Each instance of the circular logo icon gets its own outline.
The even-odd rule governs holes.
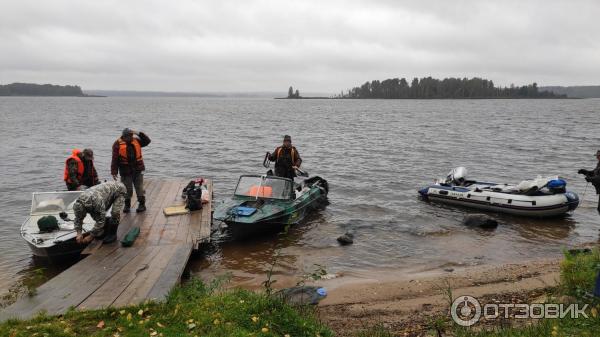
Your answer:
[[[479,320],[481,316],[482,310],[481,305],[478,300],[471,296],[460,296],[454,300],[451,307],[451,314],[453,321],[460,325],[467,327],[476,324]]]

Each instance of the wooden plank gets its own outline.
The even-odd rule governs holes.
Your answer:
[[[45,310],[50,314],[59,314],[63,313],[70,307],[76,307],[85,300],[88,296],[125,265],[127,262],[140,253],[141,249],[115,249],[105,256],[98,258],[102,254],[96,254],[92,255],[61,274],[50,282],[38,289],[38,294],[35,296],[16,303],[4,311],[15,313],[22,317],[31,317],[41,310]]]
[[[131,283],[138,276],[140,272],[148,268],[150,263],[156,256],[160,250],[158,246],[148,246],[143,248],[141,252],[126,265],[108,280],[84,301],[79,306],[80,309],[88,309],[106,307],[111,305],[116,299]]]
[[[198,249],[200,242],[209,240],[211,231],[212,217],[212,181],[207,180],[206,184],[207,188],[207,194],[208,192],[210,197],[208,203],[204,204],[202,209],[199,214],[193,213],[190,216],[188,234],[178,233],[178,237],[186,235],[188,236],[187,240],[192,241],[194,249]]]
[[[213,184],[211,180],[208,180],[207,185],[207,189],[209,192],[210,199],[203,209],[202,219],[201,219],[199,231],[195,234],[194,241],[194,248],[198,249],[200,244],[206,242],[210,240],[211,231],[212,227],[212,206]]]
[[[168,220],[167,219],[162,211],[163,208],[169,205],[174,203],[180,191],[179,187],[181,183],[172,181],[169,184],[169,188],[159,208],[159,212],[157,213],[155,218],[149,231],[147,238],[148,244],[158,244],[160,241],[162,233],[164,230]]]
[[[58,291],[64,291],[70,283],[77,284],[83,282],[85,267],[79,262],[41,286],[37,288],[36,295],[31,297],[25,297],[4,309],[0,317],[1,320],[14,317],[22,317],[26,318],[31,316],[46,306],[49,302],[53,300]],[[94,255],[83,260],[90,260],[96,263],[100,263],[102,259],[109,255],[110,251],[106,250],[103,253]]]
[[[140,235],[136,241],[137,244],[140,245],[146,244],[147,238],[149,234],[154,222],[157,217],[159,212],[157,210],[161,207],[153,206],[148,209],[144,217],[138,225],[140,228]],[[170,186],[166,181],[161,184],[157,197],[153,202],[153,204],[161,203],[161,199],[158,196],[164,196],[169,190]]]
[[[147,295],[168,264],[177,249],[177,245],[163,245],[158,246],[160,250],[156,256],[151,262],[148,268],[142,271],[128,286],[113,303],[114,306],[124,306],[141,302],[148,298],[145,296]]]
[[[130,213],[126,213],[122,214],[121,218],[121,222],[118,229],[118,237],[121,237],[127,233],[132,227],[136,226],[141,227],[141,223],[143,222],[146,217],[151,216],[149,211],[138,213],[135,212],[134,208]],[[148,205],[154,202],[154,200],[159,194],[161,188],[163,184],[163,181],[155,181],[153,180],[148,182],[149,187],[146,191],[146,202]],[[132,207],[134,204],[132,199],[132,201]]]
[[[148,299],[152,299],[160,301],[165,299],[174,286],[181,282],[181,276],[186,266],[192,251],[192,243],[187,243],[185,244],[179,245],[173,256],[152,288],[146,296]]]
[[[166,216],[165,214],[166,223],[161,233],[160,237],[159,244],[164,244],[175,243],[179,241],[177,237],[177,231],[182,222],[189,216],[186,214],[175,216]],[[178,193],[175,198],[175,203],[179,203],[183,204],[184,202],[182,198],[180,193]],[[186,181],[180,181],[179,184],[178,191],[182,191],[186,184]]]
[[[98,239],[95,239],[90,243],[86,247],[81,253],[81,255],[90,255],[98,251],[102,245],[103,243],[103,241]]]
[[[186,242],[191,242],[191,220],[192,216],[197,212],[191,212],[190,214],[181,217],[181,220],[179,224],[175,230],[175,236],[174,241],[183,243]]]

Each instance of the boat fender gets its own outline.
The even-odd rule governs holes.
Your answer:
[[[135,227],[131,228],[127,234],[125,235],[121,241],[122,246],[124,247],[128,247],[132,246],[138,236],[140,232],[140,227]]]

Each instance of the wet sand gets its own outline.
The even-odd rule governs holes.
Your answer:
[[[407,273],[377,273],[366,279],[342,276],[335,279],[317,282],[328,289],[328,296],[319,305],[319,317],[334,330],[338,336],[354,336],[356,332],[371,326],[381,324],[397,335],[421,336],[427,334],[432,320],[438,317],[448,317],[450,303],[448,293],[449,288],[453,296],[470,295],[486,302],[503,301],[527,303],[539,298],[548,290],[556,286],[559,280],[559,259],[539,259],[516,264],[508,264],[467,267],[451,270],[438,270],[413,274]]]

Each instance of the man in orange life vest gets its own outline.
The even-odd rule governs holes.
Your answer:
[[[269,160],[275,162],[275,175],[281,177],[289,178],[293,180],[296,175],[295,170],[301,166],[302,160],[296,148],[292,144],[291,138],[289,135],[285,135],[283,141],[283,145],[276,148],[274,152],[269,156]]]
[[[79,190],[83,184],[83,186],[90,187],[98,184],[99,182],[97,174],[93,162],[93,151],[90,149],[86,149],[82,152],[78,149],[74,149],[70,157],[68,157],[65,163],[64,176],[64,180],[69,191]]]
[[[141,148],[147,146],[151,141],[149,137],[142,132],[137,132],[128,128],[124,129],[120,138],[115,141],[113,148],[111,167],[111,174],[116,181],[118,172],[121,177],[121,182],[126,186],[127,192],[123,212],[128,213],[131,207],[131,199],[132,198],[134,186],[139,204],[135,212],[142,212],[146,210],[145,201],[145,193],[143,185],[143,172],[145,169]]]

